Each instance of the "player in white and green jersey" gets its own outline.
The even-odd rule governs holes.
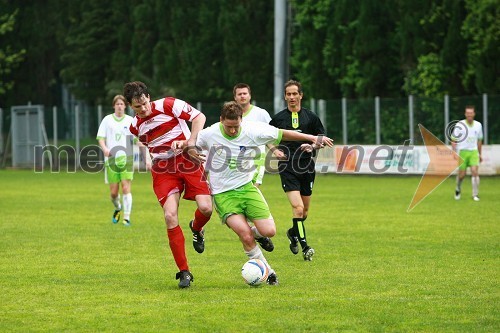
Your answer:
[[[251,184],[255,168],[255,160],[258,153],[258,147],[265,144],[278,144],[281,140],[294,141],[307,141],[319,147],[324,145],[333,146],[333,141],[325,136],[320,143],[317,136],[310,135],[288,130],[282,130],[261,122],[247,122],[242,125],[242,115],[243,111],[240,105],[234,101],[225,103],[221,111],[220,122],[199,132],[196,145],[207,152],[205,168],[209,176],[209,181],[217,212],[223,222],[233,230],[239,237],[245,252],[249,259],[259,259],[267,263],[261,249],[257,246],[256,241],[260,243],[263,248],[271,252],[274,247],[270,239],[276,232],[276,227],[268,206],[259,189]],[[278,284],[276,273],[269,266],[271,274],[268,279],[268,284]],[[302,149],[311,149],[312,145],[304,144]],[[252,228],[247,222],[247,218],[255,224]]]
[[[105,183],[109,184],[111,199],[115,209],[112,218],[112,222],[116,224],[120,219],[122,208],[119,191],[120,183],[122,187],[123,205],[123,224],[130,227],[130,217],[132,206],[131,182],[133,179],[133,137],[129,130],[133,118],[125,113],[126,105],[125,98],[120,95],[116,95],[113,100],[114,113],[104,117],[100,124],[97,134],[97,139],[105,157]]]
[[[455,199],[459,200],[461,196],[461,187],[463,180],[465,177],[467,168],[470,167],[471,172],[472,190],[472,196],[474,201],[479,201],[479,175],[478,170],[479,164],[482,160],[481,152],[482,148],[483,132],[481,123],[475,120],[475,110],[474,106],[466,106],[465,111],[465,119],[458,122],[455,126],[452,137],[452,144],[453,148],[460,156],[462,162],[459,167],[455,192]]]
[[[233,94],[234,100],[243,108],[242,123],[250,121],[257,122],[262,122],[268,124],[271,120],[269,113],[264,109],[252,104],[251,103],[251,89],[249,85],[245,83],[238,83],[233,88]],[[252,181],[256,186],[260,186],[262,183],[265,171],[266,147],[265,145],[259,146],[260,158],[255,161],[256,169]]]

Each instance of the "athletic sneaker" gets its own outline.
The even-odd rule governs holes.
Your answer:
[[[180,280],[178,285],[180,289],[181,288],[186,288],[190,286],[190,282],[195,280],[194,279],[193,275],[190,272],[186,270],[179,271],[181,272],[176,273],[176,279],[178,279]]]
[[[272,252],[274,249],[274,245],[272,241],[269,237],[262,237],[255,240],[260,244],[262,248],[268,252]]]
[[[287,230],[287,236],[289,240],[290,244],[289,246],[291,251],[294,255],[298,254],[299,250],[298,245],[298,239],[296,236],[292,236],[293,232],[293,229],[291,228]]]
[[[131,226],[131,224],[130,220],[124,219],[122,223],[123,223],[124,226]]]
[[[480,200],[479,196],[474,196],[473,199],[475,201],[480,201]]]
[[[267,279],[267,284],[272,285],[278,285],[279,283],[278,278],[277,280],[277,275],[274,273],[273,273],[269,275]]]
[[[112,223],[117,224],[120,219],[121,214],[121,210],[115,210],[112,217]]]
[[[455,190],[455,200],[459,200],[461,196],[461,191],[459,190]]]
[[[303,253],[303,257],[305,261],[312,261],[312,258],[315,253],[314,249],[308,246],[302,251]]]
[[[193,246],[197,253],[203,253],[204,251],[204,230],[200,231],[197,231],[193,229],[193,220],[191,220],[189,224],[189,226],[192,232],[193,236]]]

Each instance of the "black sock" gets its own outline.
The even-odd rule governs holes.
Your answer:
[[[306,237],[306,233],[305,229],[304,224],[303,225],[304,219],[302,218],[293,218],[293,226],[294,236],[297,237],[302,248],[304,250],[307,246],[308,248]]]

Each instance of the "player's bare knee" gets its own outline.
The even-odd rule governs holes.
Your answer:
[[[203,203],[205,204],[200,204],[198,207],[199,211],[204,215],[208,217],[209,216],[211,216],[213,210],[212,207],[211,203],[206,203],[208,204]]]
[[[293,209],[294,215],[299,217],[303,217],[304,215],[304,206],[294,206]]]
[[[255,244],[255,240],[253,235],[250,231],[249,233],[244,233],[239,235],[241,242],[247,247],[252,247],[253,244]]]
[[[174,221],[177,221],[177,214],[168,210],[164,210],[164,214],[165,220],[167,224],[167,225],[171,225]]]

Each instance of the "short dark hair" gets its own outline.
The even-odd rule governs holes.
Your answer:
[[[142,82],[140,81],[132,81],[134,82],[129,82],[124,85],[124,92],[123,94],[129,104],[131,104],[133,99],[140,99],[143,95],[149,98],[149,94],[147,86]]]
[[[290,86],[294,85],[298,87],[298,91],[301,95],[302,91],[302,87],[301,83],[295,80],[290,80],[286,82],[284,86],[284,91],[286,91],[286,88]]]
[[[465,108],[465,110],[470,109],[472,109],[475,113],[475,106],[473,105],[466,105]]]
[[[236,84],[233,88],[233,96],[237,95],[236,94],[236,90],[238,89],[247,88],[250,94],[251,94],[251,89],[249,85],[245,83],[240,83]]]
[[[220,116],[222,120],[226,119],[231,120],[238,120],[238,119],[242,118],[243,113],[243,109],[242,108],[239,104],[234,101],[229,101],[231,102],[225,102],[222,108]]]

